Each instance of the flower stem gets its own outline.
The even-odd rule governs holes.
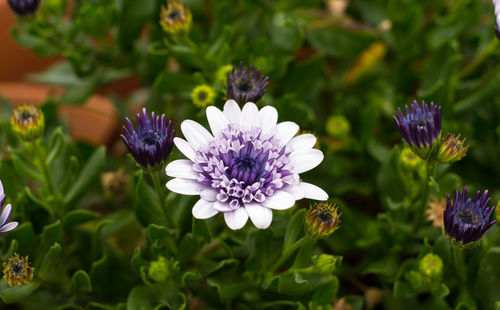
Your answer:
[[[276,263],[271,266],[270,271],[273,272],[281,266],[296,250],[302,246],[312,238],[307,234],[295,242],[286,249]]]
[[[466,274],[465,267],[463,261],[463,249],[458,246],[453,246],[453,255],[456,271],[460,285],[464,285],[466,282]]]
[[[46,160],[45,152],[40,139],[37,139],[35,144],[35,150],[36,156],[37,156],[40,163],[40,169],[43,176],[45,185],[48,189],[51,195],[56,196],[57,196],[57,190],[54,184],[54,182],[50,173]]]
[[[429,161],[429,159],[426,163],[426,174],[423,186],[423,190],[421,198],[421,205],[417,208],[417,212],[415,224],[413,231],[415,232],[421,225],[424,219],[427,205],[429,198],[431,188],[430,181],[430,177],[434,178],[436,169],[437,163],[436,161]]]
[[[168,215],[166,202],[165,198],[163,194],[162,185],[161,187],[159,176],[157,172],[151,172],[149,173],[152,179],[156,193],[157,193],[160,204],[165,218],[167,222],[170,227],[175,227],[174,223],[171,217]]]

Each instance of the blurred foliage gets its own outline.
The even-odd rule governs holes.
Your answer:
[[[449,132],[465,137],[470,145],[468,155],[453,166],[440,164],[432,181],[431,196],[443,197],[465,184],[472,190],[489,188],[495,204],[500,197],[500,96],[500,49],[494,34],[494,16],[490,0],[312,0],[308,1],[286,0],[185,0],[193,16],[189,33],[175,35],[163,32],[159,22],[163,0],[43,0],[36,15],[20,19],[11,32],[18,43],[44,56],[60,55],[66,60],[30,77],[35,81],[64,86],[65,95],[42,104],[47,123],[42,152],[54,180],[56,192],[51,192],[40,173],[40,163],[31,160],[38,150],[21,142],[9,128],[10,107],[2,100],[0,175],[20,226],[0,239],[0,253],[3,262],[14,252],[27,255],[35,268],[35,280],[27,286],[11,288],[0,280],[0,300],[24,309],[112,309],[340,309],[341,303],[360,309],[500,309],[499,229],[495,226],[487,234],[481,246],[465,252],[467,285],[460,285],[448,241],[430,221],[414,218],[419,205],[427,206],[421,194],[426,184],[424,164],[409,165],[402,156],[404,149],[391,117],[397,109],[417,98],[443,106],[443,135]],[[343,213],[340,229],[324,240],[303,242],[296,253],[274,271],[274,262],[304,235],[304,214],[309,202],[302,200],[292,210],[276,212],[271,227],[263,231],[248,226],[240,231],[230,231],[219,217],[204,221],[192,219],[191,210],[195,198],[168,194],[169,213],[177,229],[167,228],[167,220],[150,180],[123,153],[72,141],[55,111],[59,105],[79,105],[110,82],[132,78],[141,85],[130,94],[109,93],[121,115],[132,115],[139,103],[172,119],[178,133],[181,121],[190,117],[206,125],[203,109],[192,104],[191,92],[197,85],[209,85],[215,92],[215,105],[221,107],[225,100],[225,81],[220,72],[240,62],[254,65],[272,81],[258,104],[276,106],[280,121],[291,120],[318,136],[325,159],[318,168],[302,176],[326,190]],[[419,271],[419,262],[428,252],[438,255],[443,261],[442,277],[429,279]],[[325,254],[334,255],[334,265],[327,273],[314,268],[315,260]],[[126,172],[111,186],[99,178],[104,171],[114,171],[123,166]],[[152,267],[163,273],[152,276]],[[182,157],[177,150],[170,158]]]

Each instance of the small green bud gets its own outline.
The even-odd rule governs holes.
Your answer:
[[[420,273],[425,276],[432,279],[438,279],[441,277],[443,269],[443,263],[440,257],[439,256],[432,253],[429,253],[423,257],[420,261],[419,266]]]
[[[409,147],[405,147],[401,152],[400,154],[400,158],[399,159],[402,167],[407,169],[410,170],[414,170],[424,164],[424,161],[415,154]]]
[[[178,262],[173,259],[167,259],[161,255],[156,261],[151,261],[148,272],[148,276],[153,280],[158,283],[163,283],[175,273],[179,270]]]
[[[319,254],[321,255],[316,255],[311,258],[314,263],[314,267],[319,273],[324,274],[329,274],[333,272],[335,270],[336,266],[337,259],[333,255],[325,254]]]
[[[329,135],[335,138],[345,138],[350,132],[350,124],[348,120],[342,115],[333,115],[328,118],[326,125],[326,130]]]

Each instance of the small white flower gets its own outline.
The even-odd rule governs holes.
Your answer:
[[[497,36],[500,38],[500,28],[499,30],[500,24],[500,0],[493,0],[494,9],[495,13],[496,22],[496,26],[495,28]]]
[[[18,226],[18,222],[9,222],[10,217],[12,208],[11,204],[7,204],[3,209],[0,216],[0,233],[5,233],[14,229]],[[6,198],[4,191],[2,182],[0,180],[0,208],[2,208],[5,202]]]
[[[295,136],[299,129],[298,125],[292,122],[277,123],[278,113],[274,107],[266,106],[259,110],[254,103],[247,102],[242,110],[234,100],[228,100],[222,111],[213,106],[207,108],[206,113],[212,133],[196,122],[187,119],[180,125],[186,140],[176,137],[174,142],[178,149],[188,158],[171,162],[166,168],[166,175],[176,177],[167,183],[167,188],[174,192],[186,195],[199,195],[200,199],[192,209],[193,217],[200,219],[207,219],[222,211],[227,225],[233,230],[242,228],[249,218],[257,228],[264,229],[272,223],[272,209],[283,210],[293,207],[295,201],[304,198],[320,200],[328,200],[328,194],[320,188],[312,184],[300,181],[299,174],[312,169],[321,163],[324,157],[321,151],[313,148],[317,138],[310,134]]]

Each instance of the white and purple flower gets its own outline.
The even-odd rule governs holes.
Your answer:
[[[200,199],[192,209],[193,217],[200,219],[206,219],[222,212],[228,226],[234,230],[242,228],[249,218],[257,228],[264,229],[272,223],[272,209],[283,210],[293,207],[295,201],[304,198],[327,200],[329,195],[316,185],[300,181],[299,174],[312,169],[321,163],[324,157],[321,151],[313,148],[317,138],[310,134],[295,136],[299,129],[298,125],[292,122],[277,123],[278,113],[274,107],[266,106],[259,110],[253,102],[247,102],[242,110],[234,100],[228,100],[222,111],[213,106],[207,108],[206,113],[212,133],[196,122],[186,119],[181,125],[181,129],[186,139],[174,138],[175,145],[188,159],[172,161],[166,168],[166,175],[176,177],[167,183],[167,188],[174,192],[186,195],[200,195]]]
[[[3,208],[3,209],[0,216],[0,233],[5,233],[14,229],[18,226],[18,222],[9,222],[9,220],[11,215],[11,211],[12,209],[11,204],[7,204],[4,209],[3,207],[6,199],[6,196],[5,196],[2,182],[0,180],[0,208]]]

